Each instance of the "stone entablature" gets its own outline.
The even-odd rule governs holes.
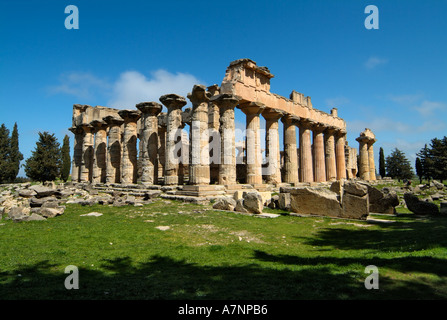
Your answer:
[[[186,98],[173,93],[164,95],[156,102],[141,102],[132,109],[121,110],[99,106],[74,105],[71,131],[75,134],[72,180],[79,182],[133,184],[139,182],[145,184],[181,185],[186,182],[191,186],[183,188],[187,194],[209,191],[207,185],[216,183],[231,189],[237,189],[237,183],[243,181],[262,191],[266,183],[277,185],[284,183],[295,185],[301,182],[323,182],[350,178],[356,174],[355,152],[351,152],[346,142],[346,122],[338,116],[338,110],[334,107],[329,114],[316,109],[312,105],[311,98],[295,91],[291,92],[290,100],[270,92],[270,79],[274,77],[266,67],[259,67],[250,59],[241,59],[231,63],[221,84],[209,86],[195,85]],[[368,179],[374,167],[371,141],[376,140],[368,128],[358,139],[365,141],[366,149],[360,152],[366,162],[359,169],[364,179]],[[236,143],[234,110],[237,106],[246,116],[245,142],[242,147]],[[284,151],[280,151],[278,124],[280,120],[284,124]],[[266,136],[261,135],[260,124],[261,119],[266,121]],[[262,139],[266,140],[265,159],[263,164],[261,145]],[[193,107],[183,109],[189,99]],[[189,125],[189,136],[183,129]],[[166,106],[167,112],[162,112],[162,105]]]

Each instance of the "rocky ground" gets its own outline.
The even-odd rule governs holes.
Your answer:
[[[220,196],[212,200],[214,209],[235,211],[251,214],[261,214],[264,207],[297,212],[297,202],[304,201],[311,204],[306,210],[313,211],[312,202],[318,207],[325,203],[334,208],[340,207],[341,217],[357,217],[354,211],[359,210],[359,218],[365,218],[365,198],[368,197],[366,212],[386,213],[390,214],[395,213],[395,207],[402,206],[414,213],[422,215],[447,213],[447,188],[441,182],[433,181],[429,184],[424,184],[413,186],[399,186],[389,182],[385,186],[375,187],[369,183],[354,180],[341,183],[337,182],[330,184],[289,188],[285,187],[280,188],[275,192],[258,192],[254,190],[249,190],[239,193],[233,197],[229,196]],[[142,206],[157,197],[172,197],[173,187],[160,187],[148,189],[141,185],[136,185],[128,189],[117,186],[95,187],[89,184],[74,184],[70,182],[56,185],[53,181],[40,184],[25,183],[0,185],[0,218],[22,221],[44,220],[63,214],[65,210],[65,204],[76,203],[86,206],[96,204],[118,206]],[[209,203],[210,199],[198,199]],[[341,200],[345,196],[345,203]]]

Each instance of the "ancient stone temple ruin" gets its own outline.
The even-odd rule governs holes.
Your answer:
[[[288,98],[270,92],[270,80],[274,77],[266,67],[261,67],[248,58],[230,62],[221,85],[208,86],[195,85],[186,98],[173,93],[161,96],[158,102],[141,102],[131,109],[121,110],[99,106],[93,106],[74,104],[73,109],[73,123],[70,129],[75,137],[72,172],[72,181],[110,184],[183,185],[184,194],[197,195],[205,192],[212,193],[214,186],[222,186],[229,190],[237,190],[242,182],[262,192],[269,185],[274,185],[324,182],[356,177],[357,171],[357,154],[355,149],[348,146],[346,140],[346,122],[338,116],[336,107],[327,113],[314,108],[309,96],[293,91]],[[375,179],[374,157],[372,145],[376,139],[368,129],[357,139],[360,143],[360,178],[365,179]],[[246,116],[245,142],[242,146],[237,144],[235,136],[235,108],[239,108]],[[279,120],[283,125],[283,147],[280,146]],[[265,134],[260,130],[261,116],[265,121]],[[265,151],[261,150],[261,139],[265,139]],[[189,100],[193,108],[183,109]],[[162,112],[165,105],[167,112]]]

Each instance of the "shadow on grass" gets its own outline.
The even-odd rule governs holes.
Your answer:
[[[373,259],[317,258],[310,259],[284,255],[273,256],[261,251],[254,251],[253,260],[277,262],[289,265],[299,265],[299,269],[283,267],[280,269],[254,264],[239,266],[203,266],[162,256],[151,256],[146,263],[136,264],[128,257],[102,261],[98,269],[79,268],[79,290],[67,290],[64,286],[65,277],[69,276],[46,260],[31,266],[19,268],[16,273],[6,272],[0,273],[0,299],[6,299],[119,299],[164,299],[168,300],[185,299],[224,299],[228,300],[267,299],[275,300],[306,299],[443,299],[447,298],[433,289],[436,284],[417,281],[398,281],[384,277],[380,278],[380,290],[366,290],[363,283],[366,276],[362,270],[345,268],[343,272],[333,265],[344,266],[354,263],[368,265],[378,261]],[[433,259],[429,261],[422,261],[426,258],[407,258],[393,262],[396,269],[403,271],[411,264],[416,270],[428,272],[432,269],[425,270],[430,264],[440,269],[446,263],[441,259]]]
[[[388,223],[379,225],[379,229],[361,228],[337,228],[333,227],[322,229],[308,238],[296,237],[296,239],[304,240],[304,243],[312,246],[316,246],[324,250],[330,249],[355,250],[368,250],[386,252],[412,252],[422,250],[437,248],[447,248],[447,217],[428,217],[415,219],[413,215],[400,215],[400,217],[406,216],[407,220],[403,222]]]

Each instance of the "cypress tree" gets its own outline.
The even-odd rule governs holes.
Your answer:
[[[9,181],[13,182],[16,178],[18,174],[20,167],[20,161],[23,160],[23,155],[19,150],[19,143],[17,123],[15,123],[11,134],[10,145],[10,155],[9,159],[10,163],[10,174]]]
[[[384,152],[382,147],[380,147],[379,152],[379,174],[382,178],[385,177],[386,173],[385,162]]]
[[[26,175],[32,180],[44,182],[45,181],[52,181],[59,177],[60,177],[61,165],[61,151],[59,143],[54,135],[47,132],[39,133],[39,139],[36,144],[36,148],[32,153],[31,157],[27,159],[24,167]]]
[[[61,173],[61,178],[63,181],[67,181],[69,177],[70,173],[71,165],[70,148],[69,143],[69,138],[66,134],[63,140],[63,143],[61,151],[62,160]]]
[[[10,142],[9,131],[3,123],[0,127],[0,183],[5,183],[9,181],[10,177],[10,163],[9,159],[10,155]]]

